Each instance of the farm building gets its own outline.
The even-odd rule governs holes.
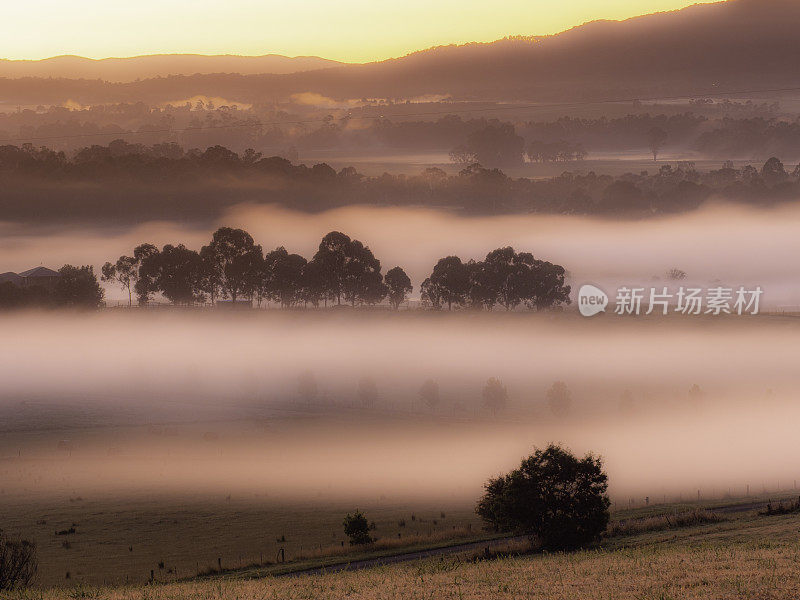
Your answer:
[[[6,283],[10,283],[19,287],[22,287],[23,283],[22,277],[15,273],[11,272],[7,272],[5,273],[0,273],[0,285]]]
[[[51,269],[41,266],[19,273],[8,272],[0,274],[0,284],[5,283],[11,283],[19,287],[23,287],[27,288],[37,286],[47,288],[53,288],[60,278],[61,274]]]

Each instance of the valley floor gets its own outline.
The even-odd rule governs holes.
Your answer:
[[[569,554],[514,556],[490,560],[477,560],[469,556],[449,556],[352,572],[278,578],[244,579],[230,576],[172,584],[99,589],[89,588],[54,590],[19,597],[58,600],[65,598],[101,598],[111,600],[186,600],[196,598],[250,600],[266,598],[305,599],[380,599],[451,598],[456,599],[523,598],[576,600],[606,598],[625,600],[710,599],[794,599],[800,586],[800,514],[764,517],[752,513],[719,523],[612,539],[598,549]]]

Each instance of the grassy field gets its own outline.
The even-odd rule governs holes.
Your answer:
[[[319,444],[320,430],[331,427],[328,421],[295,424],[287,419],[276,420],[266,429],[259,422],[171,424],[175,435],[153,435],[149,427],[132,427],[132,432],[119,427],[73,428],[9,432],[0,437],[0,526],[11,535],[35,541],[41,566],[36,584],[40,588],[140,584],[148,582],[151,572],[161,584],[191,577],[213,569],[227,571],[247,568],[250,577],[486,538],[473,511],[480,479],[471,490],[412,496],[414,490],[380,485],[351,490],[347,497],[340,490],[347,485],[330,487],[319,468],[309,476],[307,488],[298,488],[292,498],[281,494],[282,488],[293,486],[283,462],[292,456],[301,473],[317,460],[317,454],[303,454],[303,441],[309,439]],[[633,509],[626,497],[619,497],[614,510],[614,520],[653,517],[666,510],[676,514],[699,506],[713,509],[718,502],[663,504],[664,496],[653,492],[650,497],[662,501],[644,507],[644,495],[636,497]],[[342,518],[357,507],[376,523],[373,536],[381,540],[375,547],[359,553],[352,552],[342,530]],[[480,423],[474,426],[431,422],[425,430],[439,438],[449,435],[441,447],[447,447],[443,460],[464,462],[463,451],[445,442],[454,438],[453,431],[475,446],[482,430],[492,424]],[[361,465],[361,445],[369,445],[374,456],[381,446],[374,439],[391,434],[397,426],[370,422],[373,437],[365,438],[361,423],[354,430],[337,421],[336,431],[348,431],[350,438],[359,440],[358,453],[324,463]],[[403,446],[401,454],[381,454],[379,464],[414,464],[414,475],[437,457],[429,452]],[[360,477],[367,472],[371,481],[380,476],[380,469],[350,469]],[[219,432],[219,441],[205,441],[203,431]],[[235,478],[227,478],[228,471],[238,464],[243,470]],[[537,437],[525,428],[520,447],[525,448],[525,439]],[[71,451],[58,449],[61,440],[70,440]],[[277,564],[278,550],[284,549],[286,563]],[[247,452],[239,454],[235,442],[244,441]],[[399,429],[421,439],[419,429]],[[495,435],[486,456],[497,450]],[[273,471],[258,471],[272,460]],[[178,479],[195,473],[203,477],[189,480]],[[711,489],[703,489],[704,498],[714,496]],[[755,495],[740,500],[752,504]]]
[[[106,588],[82,587],[21,594],[11,597],[50,600],[66,598],[100,598],[112,600],[180,600],[192,598],[251,600],[264,598],[315,599],[354,598],[374,599],[439,598],[469,599],[490,598],[591,599],[601,598],[651,600],[707,598],[722,599],[794,599],[800,586],[800,515],[762,516],[752,511],[732,515],[716,523],[643,533],[609,539],[596,549],[568,554],[536,555],[513,555],[481,561],[470,555],[456,555],[364,570],[307,576],[246,578],[243,573],[176,583]]]
[[[283,547],[287,561],[342,553],[345,537],[342,530],[342,517],[356,507],[352,503],[313,501],[289,504],[273,500],[240,497],[196,500],[187,495],[167,497],[139,494],[126,498],[93,496],[79,500],[56,502],[51,500],[7,499],[0,502],[0,519],[6,532],[31,539],[37,543],[40,568],[37,585],[44,587],[84,583],[93,585],[147,582],[152,569],[158,579],[167,580],[189,577],[212,568],[234,569],[253,564],[270,564],[276,562],[278,550]],[[383,539],[385,549],[440,543],[446,539],[472,539],[481,533],[471,506],[424,503],[398,503],[375,499],[358,505],[376,525],[375,536]],[[75,533],[58,535],[75,525]]]

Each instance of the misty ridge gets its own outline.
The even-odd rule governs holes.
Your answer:
[[[45,224],[51,222],[111,222],[128,225],[146,220],[175,219],[209,222],[237,203],[276,204],[304,211],[318,211],[351,205],[394,206],[427,206],[480,214],[507,214],[532,213],[592,215],[641,218],[678,213],[697,208],[710,199],[724,199],[754,206],[769,206],[797,199],[800,188],[800,167],[790,171],[774,156],[758,168],[748,164],[738,169],[728,160],[722,168],[701,173],[691,161],[659,165],[657,170],[617,176],[565,172],[560,176],[544,179],[512,178],[499,169],[467,161],[454,176],[437,167],[426,168],[421,174],[366,176],[350,166],[337,171],[323,162],[310,167],[277,156],[265,157],[250,148],[241,155],[221,146],[186,152],[174,143],[147,147],[118,140],[106,146],[90,146],[70,157],[46,148],[0,146],[0,177],[6,190],[0,203],[0,220]]]
[[[83,104],[124,102],[133,97],[150,103],[205,94],[251,104],[263,98],[310,92],[341,100],[351,98],[397,98],[446,93],[460,99],[548,101],[615,97],[621,99],[652,95],[697,94],[796,85],[795,66],[800,55],[800,44],[795,33],[800,22],[800,10],[793,0],[732,0],[614,22],[598,21],[552,36],[507,38],[498,42],[437,47],[400,58],[361,65],[350,65],[289,74],[246,75],[227,73],[155,78],[126,83],[114,83],[94,80],[25,78],[2,80],[3,101],[13,104],[59,104],[71,100]]]
[[[342,64],[336,61],[311,56],[290,57],[273,54],[257,56],[217,55],[195,55],[187,54],[175,55],[164,54],[121,58],[92,59],[76,56],[66,55],[40,60],[18,60],[0,59],[0,77],[14,78],[31,77],[57,78],[61,77],[119,82],[129,82],[144,78],[229,72],[248,74],[270,73],[279,74],[326,68]]]
[[[709,202],[726,201],[769,208],[798,198],[800,143],[796,89],[773,87],[788,74],[797,54],[794,25],[800,18],[796,5],[785,0],[732,0],[617,22],[596,22],[545,38],[511,38],[492,43],[441,47],[378,63],[340,66],[282,75],[205,74],[158,77],[121,84],[85,79],[20,78],[3,80],[1,101],[8,111],[0,113],[1,222],[34,224],[71,223],[134,225],[161,219],[209,226],[237,205],[270,205],[312,213],[359,205],[382,207],[429,207],[476,215],[553,214],[632,218],[661,217],[695,210]],[[192,64],[205,73],[215,64],[242,65],[279,57],[205,57],[188,55],[143,57],[88,64],[160,69]],[[61,64],[66,74],[88,63],[73,57],[16,66],[24,70]],[[117,97],[88,90],[119,90]],[[493,96],[479,92],[489,81]],[[558,97],[553,105],[540,100],[547,96]],[[751,38],[760,40],[755,46],[740,42]],[[518,86],[535,80],[536,89]]]
[[[797,116],[789,109],[782,109],[779,102],[734,101],[699,97],[670,104],[640,101],[574,108],[561,104],[548,109],[515,104],[430,101],[410,103],[366,100],[338,106],[327,104],[326,98],[302,95],[284,103],[260,103],[246,107],[203,96],[181,104],[149,105],[141,102],[90,106],[40,106],[0,113],[0,137],[6,143],[43,145],[70,153],[82,149],[90,140],[102,145],[118,136],[143,145],[174,143],[189,149],[222,145],[240,153],[248,148],[293,159],[325,151],[344,156],[366,150],[383,154],[438,151],[446,153],[475,144],[495,130],[508,137],[517,136],[525,140],[519,149],[506,139],[506,150],[477,152],[485,167],[520,165],[526,158],[532,162],[574,162],[605,152],[650,152],[650,132],[657,128],[666,133],[662,148],[715,158],[756,159],[777,155],[789,159],[797,157]],[[551,152],[536,151],[535,144],[551,144]],[[500,117],[472,116],[487,112],[503,113]],[[539,120],[531,120],[531,114],[540,115]]]

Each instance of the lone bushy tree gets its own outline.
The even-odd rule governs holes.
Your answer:
[[[347,514],[343,522],[344,532],[350,539],[352,545],[370,544],[373,540],[369,534],[370,526],[366,517],[357,508],[354,514]]]
[[[36,557],[36,549],[34,544],[25,540],[19,541],[10,539],[0,529],[0,591],[12,590],[29,586],[38,569],[38,563]]]
[[[488,525],[499,531],[514,532],[535,537],[544,550],[566,550],[582,547],[598,539],[608,524],[610,503],[607,493],[607,476],[603,469],[601,459],[588,453],[582,460],[558,445],[550,444],[546,449],[536,449],[534,454],[523,460],[519,468],[507,474],[490,480],[485,487],[485,493],[478,503],[475,511]]]
[[[413,290],[410,279],[403,269],[399,266],[391,269],[385,274],[384,281],[387,288],[389,301],[394,309],[397,310],[400,304],[406,301],[407,297]]]

